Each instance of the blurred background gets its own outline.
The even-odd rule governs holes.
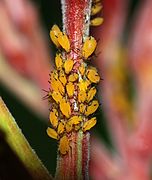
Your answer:
[[[101,13],[96,16],[104,16],[104,22],[103,26],[91,28],[91,33],[98,41],[98,46],[96,52],[97,58],[92,62],[98,69],[103,79],[98,87],[98,95],[101,104],[100,108],[96,114],[98,121],[97,125],[91,130],[92,136],[92,141],[91,158],[92,162],[90,166],[92,179],[101,179],[101,174],[104,179],[121,179],[125,176],[126,180],[140,180],[150,179],[152,147],[151,119],[152,115],[150,111],[152,103],[152,70],[152,50],[152,20],[150,12],[150,8],[152,4],[150,0],[143,1],[137,0],[103,0],[103,9]],[[62,29],[62,19],[61,4],[59,0],[28,0],[15,0],[11,2],[8,0],[1,0],[0,5],[0,94],[27,139],[51,174],[55,174],[57,142],[48,137],[46,133],[46,129],[48,125],[48,113],[49,106],[46,100],[41,100],[46,94],[44,90],[48,90],[49,86],[49,72],[54,66],[54,57],[56,50],[49,37],[49,31],[53,24],[58,24]]]

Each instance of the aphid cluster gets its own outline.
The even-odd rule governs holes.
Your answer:
[[[50,31],[50,35],[51,39],[56,46],[59,50],[56,55],[55,60],[55,70],[50,73],[50,88],[48,92],[47,97],[51,103],[50,118],[51,127],[47,127],[47,134],[52,138],[59,140],[59,150],[62,155],[66,154],[69,150],[70,146],[69,138],[70,139],[71,132],[75,131],[82,130],[84,133],[92,128],[96,123],[96,118],[92,116],[95,112],[99,106],[98,101],[94,99],[97,91],[94,85],[100,81],[100,77],[98,73],[96,68],[88,65],[87,61],[94,52],[96,48],[97,43],[94,37],[86,37],[83,43],[81,53],[81,63],[75,68],[76,61],[69,56],[71,49],[70,50],[71,45],[67,35],[61,31],[57,25],[54,25]],[[99,9],[100,3],[96,0],[98,3],[93,4],[92,15],[93,15],[99,12],[94,6],[95,4]]]

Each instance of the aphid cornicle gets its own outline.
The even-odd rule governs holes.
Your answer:
[[[62,35],[62,33],[57,25],[53,25],[52,29],[50,31],[50,37],[52,41],[56,46],[56,47],[60,47],[60,45],[58,41],[58,37],[61,33]]]
[[[93,26],[98,26],[102,24],[104,20],[102,17],[98,17],[96,18],[95,18],[90,21],[90,25]]]
[[[50,137],[57,140],[59,139],[57,132],[53,129],[49,127],[48,127],[46,131],[49,137]]]
[[[57,109],[53,108],[50,112],[50,114],[49,118],[51,123],[54,128],[56,128],[58,125],[58,113]]]
[[[62,155],[65,155],[69,150],[70,146],[69,145],[69,141],[66,135],[65,135],[62,137],[61,138],[59,142],[59,150]]]
[[[97,44],[97,43],[94,37],[90,36],[91,37],[87,37],[84,42],[82,49],[82,54],[84,58],[85,59],[86,59],[95,51]]]
[[[70,98],[73,97],[74,91],[74,84],[72,82],[68,82],[70,83],[67,83],[66,88],[67,93]]]
[[[65,73],[68,74],[71,72],[71,71],[73,67],[74,63],[75,62],[71,59],[67,59],[67,61],[66,59],[64,65]]]
[[[60,109],[63,115],[67,117],[65,118],[69,118],[71,114],[71,107],[69,102],[64,99],[62,99],[60,103]]]
[[[98,109],[99,105],[98,101],[97,100],[93,100],[87,107],[85,110],[85,113],[83,113],[87,116],[91,115],[92,114]]]
[[[84,123],[82,128],[83,132],[90,130],[94,125],[95,127],[95,125],[97,121],[96,122],[96,117],[94,117]]]
[[[92,16],[95,15],[100,12],[102,8],[102,4],[100,3],[96,3],[92,5],[91,10],[91,14]]]
[[[89,80],[93,83],[98,83],[100,81],[100,77],[96,69],[97,68],[91,67],[87,69],[86,75]]]
[[[56,54],[55,60],[55,64],[58,71],[59,70],[62,68],[63,64],[63,60],[61,54],[59,53],[60,54]]]
[[[70,50],[70,42],[66,34],[65,33],[61,33],[58,37],[58,41],[59,43],[66,52],[69,52]]]

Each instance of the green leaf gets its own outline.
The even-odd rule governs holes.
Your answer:
[[[18,158],[22,163],[25,167],[25,168],[28,172],[32,178],[32,179],[37,180],[49,180],[54,179],[49,174],[47,170],[42,163],[36,154],[30,146],[28,142],[25,138],[14,119],[7,108],[3,101],[1,97],[0,98],[0,133],[4,134],[5,135],[4,137],[6,142],[11,149]],[[1,146],[2,142],[0,138],[0,154],[2,148]]]

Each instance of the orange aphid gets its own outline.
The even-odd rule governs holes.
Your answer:
[[[62,136],[64,137],[61,137],[59,144],[59,150],[62,155],[65,155],[69,150],[70,146],[69,145],[69,141],[66,135]]]

